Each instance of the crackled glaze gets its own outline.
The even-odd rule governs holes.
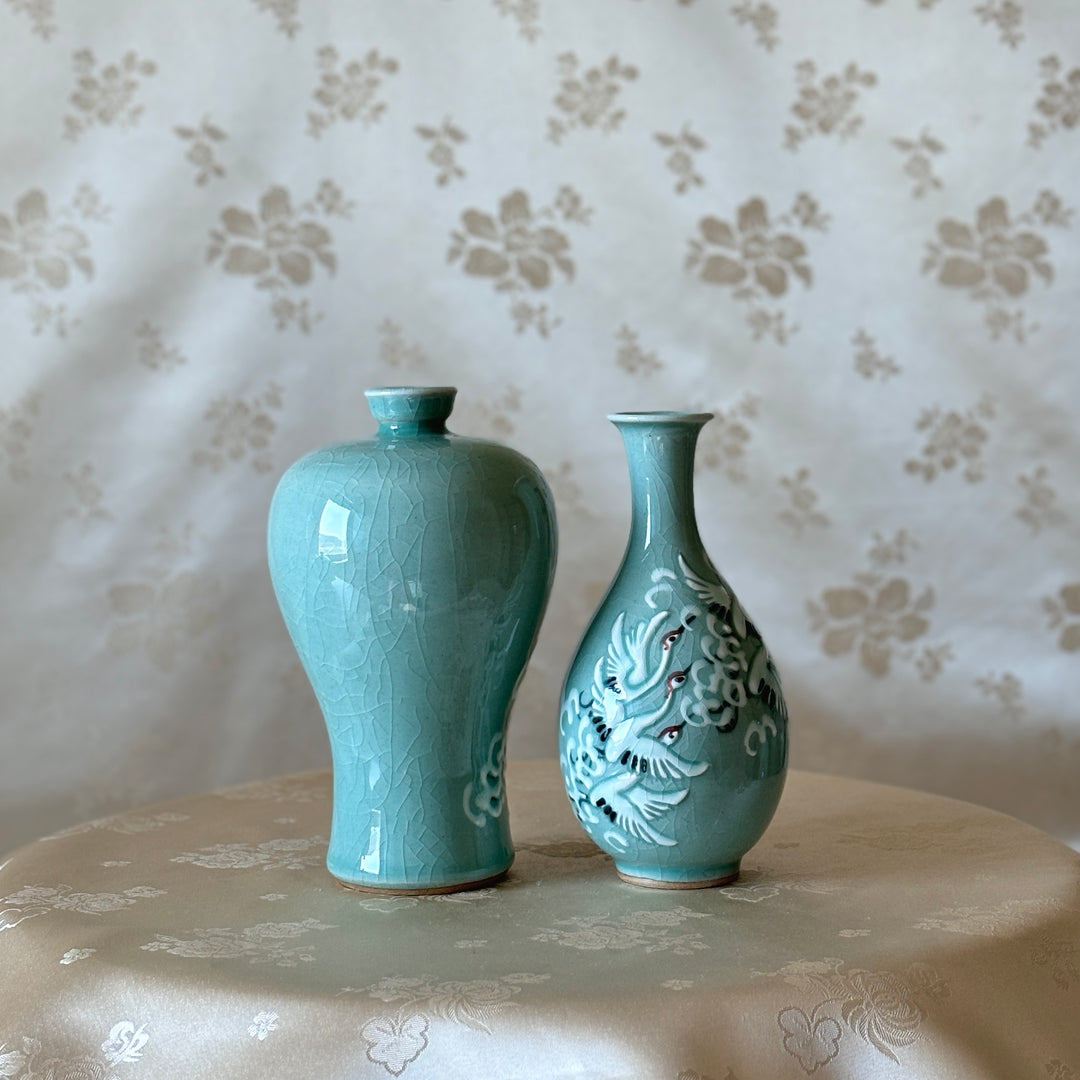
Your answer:
[[[778,804],[787,765],[787,713],[777,672],[759,632],[705,552],[697,530],[693,500],[693,458],[698,434],[709,414],[649,413],[611,416],[624,437],[630,468],[632,496],[632,532],[621,568],[584,637],[566,678],[560,726],[560,757],[565,784],[575,812],[589,835],[612,856],[623,879],[651,887],[700,887],[734,880],[742,857],[764,831]]]
[[[368,391],[369,404],[380,425],[375,440],[326,447],[303,458],[284,474],[273,499],[268,533],[271,574],[283,616],[324,713],[334,760],[334,811],[327,866],[344,884],[411,891],[464,887],[502,874],[514,858],[502,782],[506,724],[516,687],[533,647],[554,571],[556,531],[551,495],[538,469],[520,454],[499,444],[455,436],[445,429],[456,391],[451,388],[391,388]]]

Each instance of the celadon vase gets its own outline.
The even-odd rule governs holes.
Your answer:
[[[618,875],[634,884],[659,888],[699,888],[729,883],[737,878],[742,857],[762,835],[779,802],[787,771],[787,712],[777,672],[760,633],[706,553],[697,528],[694,504],[694,454],[699,433],[711,413],[619,413],[609,417],[622,434],[629,464],[631,487],[631,532],[624,558],[572,661],[563,690],[560,726],[560,764],[572,807],[589,836],[613,857]]]
[[[331,446],[304,456],[283,475],[273,498],[267,530],[270,574],[284,620],[320,704],[330,737],[333,765],[333,812],[327,867],[347,887],[404,893],[448,892],[489,883],[503,875],[514,859],[503,779],[507,722],[514,696],[537,636],[551,586],[556,554],[556,527],[551,494],[537,466],[505,445],[451,434],[446,426],[457,390],[446,387],[369,389],[366,397],[379,425],[374,439]]]

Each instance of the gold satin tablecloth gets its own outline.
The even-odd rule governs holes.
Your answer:
[[[581,833],[569,810],[554,762],[511,764],[507,783],[518,859],[505,883],[478,891],[423,898],[366,897],[337,886],[323,867],[330,813],[330,774],[308,773],[175,802],[77,827],[20,850],[0,868],[0,1077],[16,1080],[216,1080],[424,1078],[633,1078],[637,1080],[873,1080],[897,1077],[942,1080],[1080,1079],[1080,856],[1031,827],[979,807],[890,787],[796,772],[791,775],[777,816],[732,887],[697,891],[653,891],[620,882],[610,862]]]

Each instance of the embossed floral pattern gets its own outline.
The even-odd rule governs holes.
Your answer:
[[[277,383],[270,383],[263,392],[247,400],[222,396],[210,402],[203,419],[214,427],[208,449],[197,449],[192,456],[193,463],[219,473],[231,462],[242,461],[250,452],[252,468],[259,474],[271,471],[273,464],[266,452],[277,426],[272,414],[283,408],[283,390]]]
[[[198,127],[179,125],[174,127],[174,133],[183,141],[188,144],[186,158],[196,169],[196,183],[204,187],[211,179],[224,177],[227,171],[216,159],[214,146],[226,140],[227,136],[223,130],[209,121],[209,117],[204,117]]]
[[[978,208],[974,227],[949,217],[938,224],[937,239],[929,242],[922,268],[924,273],[933,273],[940,284],[952,288],[967,290],[970,297],[983,303],[986,309],[986,322],[994,340],[1009,334],[1022,343],[1033,328],[1026,325],[1023,309],[1008,312],[1004,304],[1026,294],[1033,277],[1038,277],[1049,287],[1054,277],[1049,245],[1043,234],[1034,230],[1038,225],[1068,227],[1071,211],[1062,206],[1060,198],[1051,191],[1043,191],[1031,211],[1012,216],[1004,198],[995,196]]]
[[[892,356],[883,356],[878,349],[875,339],[860,327],[851,340],[856,349],[854,357],[854,370],[866,380],[880,379],[883,383],[902,370]]]
[[[101,1046],[75,1057],[52,1057],[47,1055],[40,1038],[24,1036],[19,1042],[20,1049],[10,1050],[0,1043],[0,1076],[18,1080],[120,1080],[114,1067],[139,1062],[150,1037],[146,1022],[137,1026],[132,1021],[124,1020],[113,1025]]]
[[[308,112],[308,134],[316,138],[337,121],[357,121],[366,128],[378,122],[387,110],[387,103],[378,98],[384,79],[397,73],[399,65],[397,60],[381,55],[378,49],[370,49],[362,58],[351,60],[342,65],[337,49],[330,45],[318,49],[317,62],[321,77],[320,85],[314,93],[315,100],[322,108]]]
[[[1023,8],[1014,0],[987,0],[974,8],[982,23],[996,26],[1000,33],[1000,40],[1014,49],[1020,44],[1024,36],[1020,29],[1023,17]]]
[[[540,19],[540,0],[493,0],[496,9],[500,15],[511,17],[517,22],[519,33],[526,41],[535,42],[541,34]]]
[[[1003,716],[1011,722],[1017,723],[1024,719],[1026,711],[1022,698],[1023,687],[1020,679],[1011,672],[1005,672],[999,677],[993,673],[977,678],[974,683],[983,695],[997,701]]]
[[[251,0],[259,11],[269,13],[276,19],[278,30],[289,37],[293,37],[301,30],[301,24],[299,20],[300,0]]]
[[[696,171],[694,155],[706,149],[707,144],[704,139],[690,131],[689,124],[685,124],[680,132],[676,134],[658,132],[653,136],[656,141],[668,154],[665,160],[666,167],[676,176],[675,190],[677,194],[685,194],[693,188],[703,186],[706,180]]]
[[[94,264],[91,258],[89,236],[75,223],[78,219],[98,221],[108,217],[97,192],[88,186],[81,187],[70,204],[52,212],[45,191],[35,188],[26,192],[16,200],[13,215],[0,213],[0,279],[6,279],[14,292],[27,298],[35,334],[49,328],[62,338],[76,322],[68,317],[65,306],[49,303],[48,297],[69,288],[80,276],[87,281],[94,276]]]
[[[809,1012],[795,1003],[780,1011],[777,1018],[785,1051],[797,1059],[805,1072],[810,1074],[839,1055],[846,1029],[899,1065],[898,1051],[919,1040],[930,1001],[950,995],[948,986],[933,969],[925,965],[913,965],[902,974],[887,970],[847,969],[837,957],[817,961],[797,961],[771,973],[802,993],[812,1004]]]
[[[13,405],[6,408],[0,407],[0,460],[6,459],[7,471],[11,481],[21,481],[27,479],[30,474],[28,459],[29,445],[34,435],[40,400],[37,394],[29,394]]]
[[[799,96],[790,109],[799,123],[785,126],[785,147],[795,152],[807,138],[817,135],[837,135],[842,141],[854,136],[864,124],[864,117],[855,111],[859,104],[861,92],[877,85],[877,77],[873,72],[860,70],[855,62],[848,63],[841,72],[819,78],[816,64],[810,59],[796,64],[796,80]]]
[[[76,111],[64,117],[64,137],[74,141],[94,125],[115,126],[125,129],[137,124],[144,107],[135,100],[141,81],[156,74],[157,66],[153,61],[139,58],[137,52],[129,51],[119,60],[105,65],[98,70],[97,61],[92,50],[84,49],[74,53],[73,66],[77,77],[76,88],[69,99]]]
[[[641,346],[638,333],[634,331],[624,324],[616,333],[616,364],[630,374],[650,375],[661,370],[663,366],[655,351],[647,351]]]
[[[165,344],[161,328],[147,321],[143,321],[136,328],[137,353],[139,362],[150,370],[170,372],[187,362],[187,358],[178,348]]]
[[[996,416],[995,402],[988,396],[984,396],[977,404],[963,412],[956,410],[944,411],[936,406],[922,410],[916,425],[916,430],[927,433],[927,440],[923,447],[919,458],[908,459],[904,464],[905,472],[920,476],[927,482],[933,481],[937,476],[961,466],[964,479],[971,484],[981,481],[985,475],[982,454],[989,435],[987,423]]]
[[[807,601],[811,630],[822,633],[822,648],[825,655],[834,658],[857,652],[863,670],[878,678],[888,675],[895,658],[916,662],[922,677],[928,681],[934,678],[951,655],[947,647],[928,648],[918,657],[913,644],[930,631],[929,612],[933,609],[935,596],[931,585],[916,591],[909,578],[884,572],[891,562],[906,562],[906,551],[911,542],[903,532],[891,543],[879,541],[870,551],[871,570],[853,574],[853,585],[825,588],[819,600]]]
[[[916,139],[896,138],[891,140],[892,145],[906,157],[903,173],[915,183],[911,194],[916,198],[921,198],[933,190],[940,190],[944,183],[933,173],[933,157],[945,152],[945,146],[939,139],[932,137],[925,128]]]
[[[1080,652],[1080,582],[1063,585],[1055,596],[1048,596],[1043,599],[1043,608],[1047,615],[1049,628],[1053,630],[1059,630],[1058,647],[1065,652]]]
[[[732,6],[731,11],[741,26],[748,26],[754,31],[756,43],[770,52],[779,42],[778,28],[779,22],[779,12],[771,4],[764,2],[755,3],[750,0],[745,0]]]
[[[697,933],[675,932],[689,920],[712,917],[707,913],[697,912],[681,905],[658,911],[640,911],[618,916],[596,915],[582,915],[554,921],[553,927],[541,929],[531,940],[551,943],[581,951],[640,950],[645,953],[668,952],[685,957],[709,947]]]
[[[311,284],[320,265],[328,274],[336,273],[337,257],[332,249],[333,237],[323,221],[332,216],[350,217],[350,209],[336,184],[325,180],[314,198],[295,208],[288,190],[280,186],[269,188],[260,200],[257,214],[233,205],[221,212],[221,226],[210,231],[211,242],[206,255],[208,262],[219,262],[226,274],[253,278],[256,288],[269,292],[272,298],[271,310],[279,330],[294,323],[307,333],[321,316],[312,311],[307,300],[295,301],[290,294]]]
[[[468,140],[466,133],[447,117],[438,128],[428,125],[417,125],[415,130],[422,140],[430,144],[426,157],[437,170],[436,185],[447,186],[454,178],[464,178],[466,174],[457,162],[455,147]]]
[[[557,58],[558,70],[561,81],[554,103],[562,115],[548,119],[548,138],[558,145],[569,132],[579,128],[594,129],[607,133],[618,130],[626,116],[626,110],[618,106],[623,85],[638,79],[638,71],[635,66],[621,62],[617,55],[612,55],[603,64],[581,71],[582,64],[575,52],[564,52]]]
[[[367,1045],[367,1058],[395,1077],[402,1075],[410,1064],[427,1048],[432,1025],[437,1021],[453,1023],[483,1034],[491,1034],[491,1023],[504,1009],[517,1007],[512,997],[520,993],[523,986],[546,981],[550,976],[516,972],[500,978],[462,981],[439,981],[432,975],[411,977],[391,976],[363,988],[345,987],[341,993],[362,994],[398,1007],[396,1013],[372,1018],[361,1029],[361,1036]]]
[[[1072,67],[1066,74],[1065,67],[1056,54],[1044,57],[1040,64],[1040,76],[1044,82],[1041,95],[1034,105],[1040,119],[1029,124],[1029,145],[1038,149],[1050,135],[1063,131],[1071,131],[1080,126],[1080,66]]]
[[[810,288],[813,278],[807,245],[792,229],[825,229],[827,220],[809,196],[801,193],[790,212],[771,218],[765,199],[753,197],[738,207],[734,223],[710,215],[699,220],[699,236],[690,239],[684,268],[706,284],[730,288],[733,297],[748,306],[747,320],[756,341],[767,334],[782,345],[798,327],[787,325],[783,311],[769,311],[762,303],[786,295],[793,278]]]
[[[57,29],[57,25],[55,21],[55,0],[6,0],[16,13],[25,14],[30,20],[33,31],[47,41]]]
[[[260,1041],[265,1041],[271,1033],[278,1030],[280,1017],[278,1013],[269,1010],[265,1010],[255,1014],[248,1027],[248,1035]]]
[[[575,270],[569,237],[556,225],[562,222],[587,223],[589,214],[572,188],[563,187],[552,205],[532,210],[529,194],[516,188],[500,200],[497,215],[474,209],[467,209],[461,214],[462,229],[452,232],[447,258],[450,263],[460,262],[464,274],[490,280],[497,292],[508,294],[511,299],[511,313],[519,332],[532,326],[544,338],[559,321],[552,321],[545,305],[533,306],[523,295],[548,289],[560,276],[567,281],[573,280]]]
[[[1040,464],[1028,475],[1021,474],[1018,479],[1025,496],[1024,503],[1015,512],[1015,516],[1023,522],[1036,534],[1047,528],[1062,524],[1067,518],[1058,504],[1058,492],[1051,483],[1047,466]]]
[[[70,911],[94,916],[121,910],[134,904],[139,900],[164,896],[166,891],[148,886],[135,886],[118,893],[92,893],[77,891],[65,883],[54,886],[29,885],[0,899],[0,932],[14,927],[25,920],[45,915],[52,911]]]
[[[153,941],[139,947],[147,951],[163,951],[174,956],[192,959],[245,959],[251,964],[272,964],[279,967],[292,967],[315,960],[310,944],[288,944],[315,931],[323,931],[336,928],[313,918],[308,918],[300,921],[286,922],[266,922],[238,929],[227,928],[195,929],[191,938],[179,938],[173,935],[157,934]]]
[[[317,836],[311,838],[275,839],[256,844],[238,843],[220,843],[191,852],[184,852],[172,858],[172,862],[189,864],[210,869],[247,869],[258,867],[265,871],[277,869],[300,870],[321,865],[325,859],[327,841],[325,837]]]

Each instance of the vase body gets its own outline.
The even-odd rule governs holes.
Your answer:
[[[613,857],[620,876],[636,884],[665,888],[705,887],[735,880],[741,858],[763,833],[778,805],[787,769],[787,714],[778,675],[759,632],[705,552],[697,529],[693,501],[693,464],[698,433],[710,414],[644,413],[610,416],[624,438],[630,470],[632,503],[631,535],[624,559],[571,664],[563,691],[560,725],[560,757],[564,781],[575,813],[592,839]]]
[[[456,436],[445,430],[455,393],[452,388],[390,388],[366,392],[380,426],[374,440],[326,447],[302,458],[284,474],[273,497],[268,530],[269,570],[285,622],[321,707],[330,737],[335,794],[327,868],[344,885],[401,892],[453,891],[493,880],[504,873],[514,858],[503,786],[506,726],[514,695],[532,649],[549,594],[555,562],[556,530],[551,495],[538,469],[521,454],[495,443]]]

